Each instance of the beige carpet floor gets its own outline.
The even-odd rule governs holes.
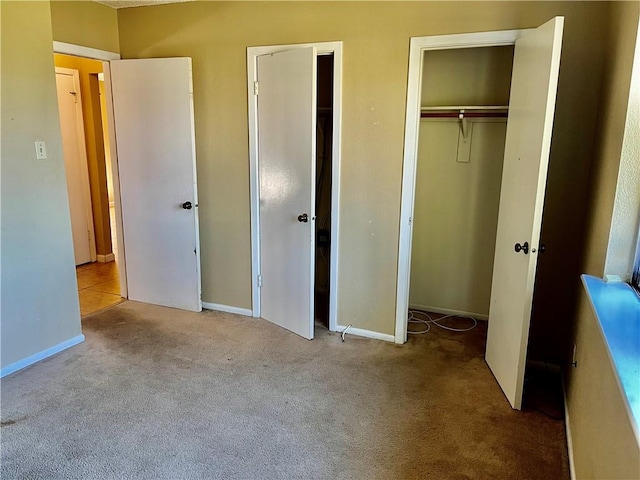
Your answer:
[[[86,342],[2,380],[1,405],[2,479],[179,479],[202,478],[249,479],[295,478],[306,479],[569,479],[563,422],[533,409],[518,412],[511,409],[483,360],[485,324],[463,335],[435,329],[403,346],[349,336],[343,344],[339,336],[318,328],[315,341],[306,341],[263,320],[213,312],[197,314],[128,302],[82,320]]]

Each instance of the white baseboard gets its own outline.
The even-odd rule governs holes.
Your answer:
[[[253,315],[252,310],[243,308],[230,306],[219,304],[206,302],[202,302],[202,307],[205,309],[219,311],[229,313],[237,314],[245,316],[252,317]]]
[[[78,344],[85,340],[84,334],[81,334],[77,336],[28,357],[6,366],[0,370],[0,378],[4,377],[17,371],[27,367],[49,357]]]
[[[115,257],[114,253],[110,253],[106,255],[102,255],[98,254],[97,257],[97,261],[101,263],[107,263],[113,261],[115,261]]]
[[[573,444],[570,424],[570,420],[565,386],[564,375],[563,373],[562,378],[563,397],[564,403],[564,419],[566,436],[567,440],[568,458],[569,462],[570,476],[571,480],[576,480],[576,476],[574,454]]]
[[[423,305],[415,304],[410,304],[409,307],[411,309],[421,310],[440,314],[449,315],[457,315],[470,316],[478,320],[488,320],[488,314],[483,314],[443,308]]]
[[[394,335],[385,334],[368,330],[358,328],[354,327],[349,327],[345,335],[354,335],[358,336],[372,339],[385,341],[394,343],[395,339]],[[336,332],[341,333],[345,330],[346,326],[338,325],[336,327]]]

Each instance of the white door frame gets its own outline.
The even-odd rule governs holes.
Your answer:
[[[318,55],[334,54],[333,99],[333,126],[331,215],[329,313],[329,331],[337,331],[338,258],[340,174],[341,146],[342,65],[342,41],[300,44],[251,47],[247,48],[248,113],[249,117],[251,228],[252,284],[252,313],[254,317],[261,317],[259,278],[260,272],[259,186],[258,169],[258,130],[257,97],[254,93],[254,83],[257,79],[257,57],[263,55],[301,48],[316,47]]]
[[[128,298],[128,293],[126,277],[125,247],[124,242],[122,216],[122,208],[120,196],[120,184],[119,180],[117,150],[115,135],[115,129],[111,91],[110,60],[117,60],[121,58],[120,54],[108,51],[96,49],[68,43],[53,41],[53,52],[57,53],[99,60],[103,62],[103,70],[105,82],[108,128],[110,149],[111,153],[112,174],[114,193],[114,199],[118,248],[117,260],[118,264],[120,284],[120,296],[124,298]]]
[[[82,194],[85,207],[85,213],[89,237],[89,246],[91,262],[95,262],[97,258],[96,249],[95,228],[94,224],[91,195],[86,147],[86,140],[84,126],[84,114],[82,108],[83,102],[80,85],[79,72],[77,69],[73,69],[61,67],[55,67],[56,74],[62,74],[72,76],[74,85],[76,104],[75,103],[76,125],[79,151],[81,164]]]
[[[412,235],[413,229],[412,220],[414,209],[419,127],[423,61],[425,51],[514,45],[517,40],[530,29],[497,31],[435,36],[412,37],[410,45],[404,150],[398,258],[398,267],[395,334],[395,343],[402,344],[407,341],[407,313],[409,305],[409,292],[411,261]]]

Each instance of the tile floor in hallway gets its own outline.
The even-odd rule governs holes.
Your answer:
[[[116,261],[105,263],[94,262],[76,267],[79,295],[81,316],[85,316],[121,302],[123,300],[120,296],[119,274]]]

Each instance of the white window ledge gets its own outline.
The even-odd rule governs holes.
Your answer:
[[[622,282],[608,283],[599,278],[587,275],[582,275],[582,280],[595,315],[601,328],[613,367],[626,400],[633,427],[637,438],[640,424],[640,298],[630,285]]]

